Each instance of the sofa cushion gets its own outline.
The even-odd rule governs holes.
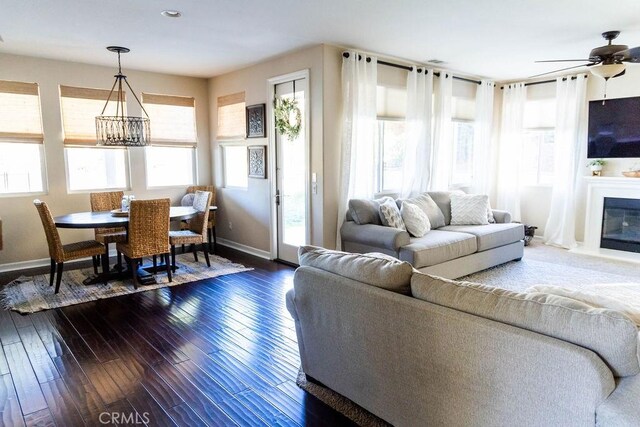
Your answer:
[[[411,203],[421,208],[424,213],[428,216],[432,229],[440,228],[445,225],[445,220],[444,215],[439,207],[431,197],[426,192],[415,197],[406,199],[397,199],[396,202],[399,208],[401,208],[403,202]]]
[[[380,218],[382,225],[403,230],[406,230],[406,228],[399,209],[398,209],[397,205],[393,199],[389,198],[380,204]]]
[[[393,200],[391,197],[384,197],[376,200],[364,199],[351,199],[348,203],[348,213],[353,221],[360,225],[367,224],[381,225],[379,210],[379,205],[388,199]]]
[[[610,368],[615,376],[626,376],[638,374],[640,370],[638,355],[638,331],[634,323],[626,316],[616,311],[594,307],[572,299],[543,293],[519,293],[504,289],[484,285],[448,280],[416,272],[411,279],[411,290],[414,297],[433,303],[563,340],[594,351]]]
[[[298,253],[300,266],[310,266],[377,287],[404,294],[410,294],[410,280],[414,270],[411,265],[390,256],[382,254],[358,254],[335,251],[312,246],[301,246]]]
[[[407,201],[403,201],[401,209],[401,215],[407,231],[413,236],[418,237],[422,237],[432,228],[428,217],[424,211],[418,206]]]
[[[470,234],[448,231],[432,230],[424,236],[419,238],[411,238],[409,244],[401,248],[399,255],[401,260],[409,262],[416,268],[421,268],[430,266],[471,254],[477,251],[476,237]]]
[[[477,239],[478,252],[506,245],[524,239],[524,225],[515,223],[495,223],[497,224],[479,225],[451,225],[443,227],[439,230],[465,233],[474,235]]]
[[[451,194],[454,192],[448,191],[431,191],[427,193],[437,205],[440,209],[443,214],[445,223],[444,225],[449,225],[451,221]],[[456,193],[462,194],[464,192],[456,190]]]
[[[488,208],[489,204],[487,195],[475,194],[461,194],[453,193],[451,196],[451,225],[484,225],[488,224]]]

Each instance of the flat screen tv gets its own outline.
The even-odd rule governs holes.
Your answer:
[[[588,158],[635,158],[640,157],[640,97],[631,97],[606,100],[603,106],[602,101],[590,101],[589,106],[588,151]]]

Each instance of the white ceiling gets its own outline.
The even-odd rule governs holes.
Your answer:
[[[210,77],[303,47],[323,43],[352,47],[421,63],[433,58],[445,61],[444,67],[471,75],[484,76],[502,80],[522,78],[573,64],[533,64],[539,59],[585,58],[593,47],[605,44],[599,33],[608,30],[622,30],[618,43],[633,46],[640,45],[640,1],[636,0],[483,0],[136,0],[3,0],[0,15],[0,52],[42,57],[105,65],[115,65],[115,56],[104,49],[108,45],[124,45],[133,51],[123,58],[123,69],[136,69],[202,77]],[[171,19],[159,15],[163,9],[178,9],[184,14],[181,18]]]

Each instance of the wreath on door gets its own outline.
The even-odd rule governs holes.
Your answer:
[[[297,102],[295,99],[283,98],[276,98],[274,101],[274,106],[275,126],[277,131],[282,135],[287,137],[291,141],[297,138],[300,132],[301,126],[301,112]]]

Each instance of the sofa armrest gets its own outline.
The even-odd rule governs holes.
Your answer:
[[[406,231],[394,228],[379,225],[369,224],[359,225],[352,221],[347,221],[342,224],[341,233],[342,240],[380,248],[387,249],[397,252],[399,248],[410,243],[409,235]]]
[[[616,388],[601,405],[597,408],[596,415],[596,426],[637,426],[640,421],[640,374],[622,378],[616,378]]]
[[[513,220],[510,213],[506,211],[493,209],[492,212],[496,223],[509,223]]]

